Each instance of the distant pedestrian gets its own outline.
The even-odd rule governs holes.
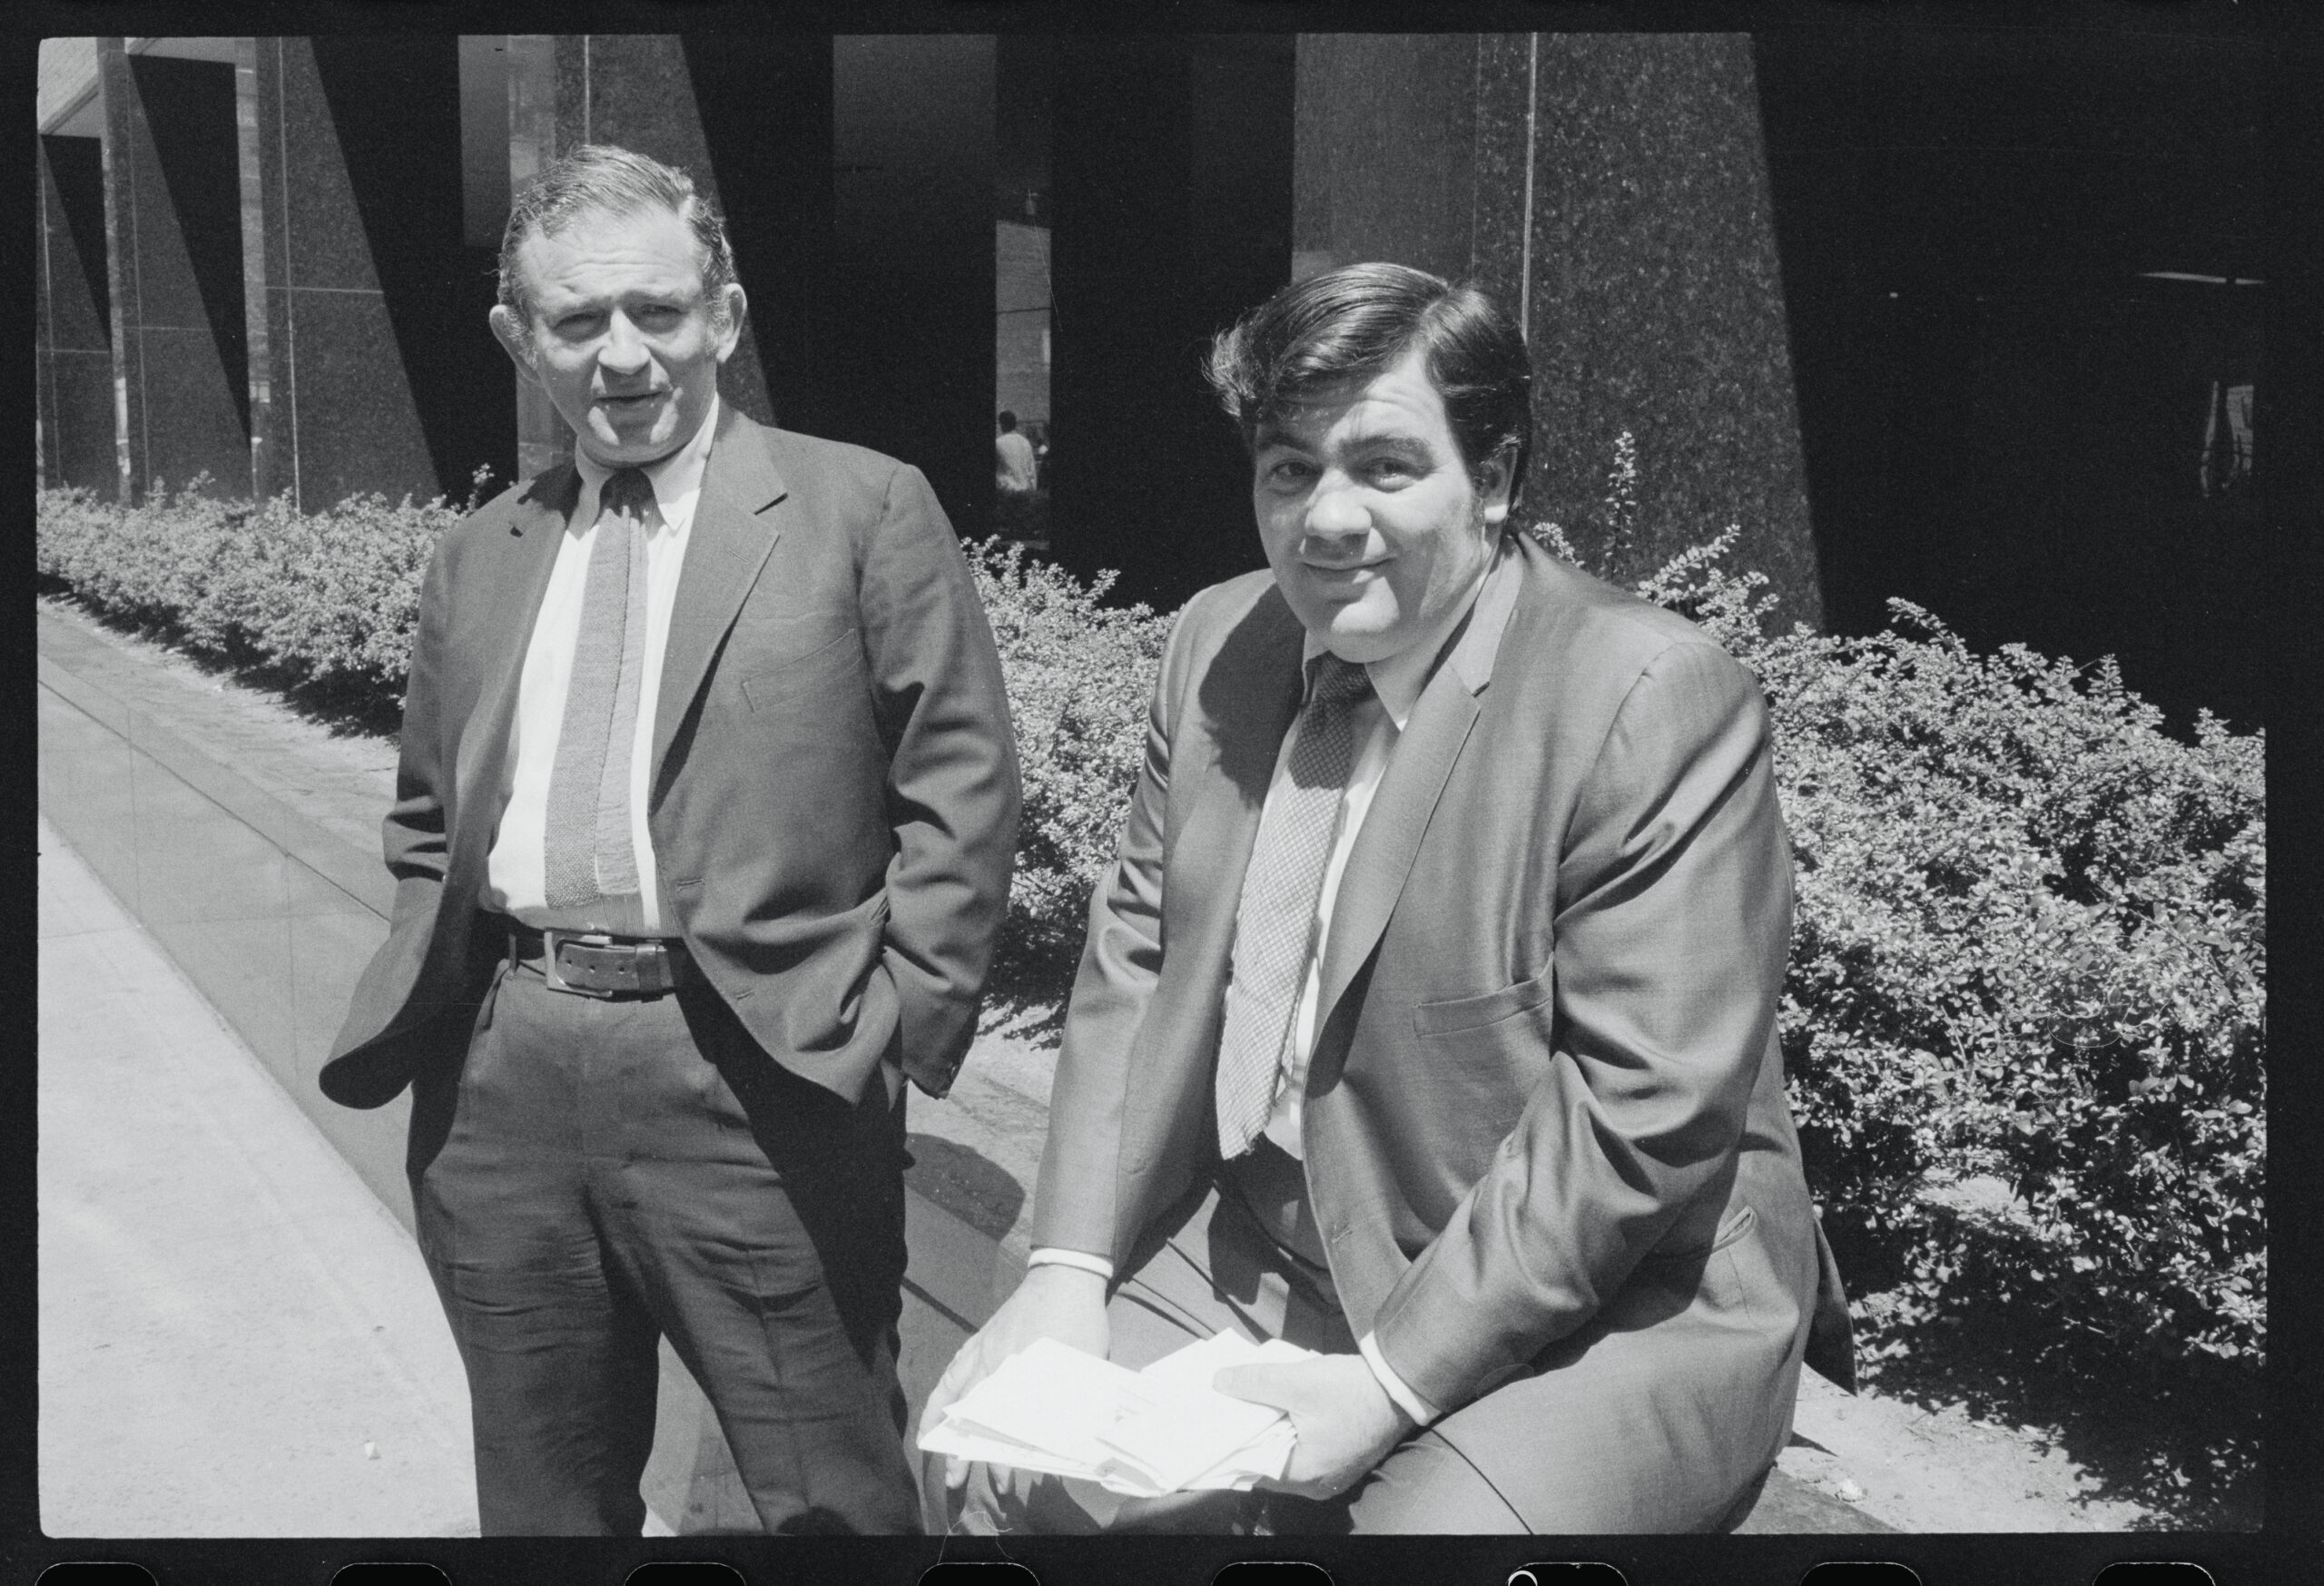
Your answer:
[[[1014,412],[1004,409],[997,415],[998,433],[996,443],[997,487],[1003,491],[1018,494],[1030,493],[1038,484],[1034,445],[1019,429],[1019,421]]]
[[[1013,410],[1003,409],[997,416],[996,462],[996,529],[1003,537],[1026,538],[1035,522],[1038,472],[1034,448],[1028,437],[1018,429],[1019,420]]]

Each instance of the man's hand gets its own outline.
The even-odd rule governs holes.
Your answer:
[[[1281,1481],[1261,1480],[1259,1486],[1315,1499],[1333,1498],[1364,1477],[1418,1424],[1393,1403],[1360,1354],[1334,1354],[1293,1363],[1226,1367],[1216,1374],[1213,1386],[1232,1396],[1284,1409],[1289,1414],[1298,1440]]]
[[[1092,1272],[1061,1264],[1031,1267],[1017,1289],[985,1325],[963,1344],[927,1401],[920,1424],[922,1433],[939,1423],[946,1408],[1018,1352],[1039,1338],[1049,1337],[1102,1358],[1108,1354],[1109,1335],[1105,1308],[1105,1279]],[[946,1458],[945,1485],[955,1490],[966,1483],[969,1463],[957,1458]]]

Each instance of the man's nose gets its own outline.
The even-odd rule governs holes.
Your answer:
[[[599,345],[598,362],[607,373],[628,376],[643,371],[650,360],[650,351],[643,336],[625,314],[616,312],[611,316],[606,337]]]
[[[1325,478],[1317,483],[1308,500],[1304,525],[1305,531],[1312,537],[1334,538],[1368,532],[1371,519],[1351,481]]]

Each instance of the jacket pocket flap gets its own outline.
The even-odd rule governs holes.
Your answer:
[[[1416,1032],[1423,1037],[1488,1026],[1537,1009],[1550,999],[1552,982],[1549,971],[1484,994],[1414,1005],[1413,1016]]]
[[[771,705],[789,698],[824,678],[833,662],[849,655],[856,640],[856,631],[851,628],[804,654],[773,659],[773,664],[740,679],[740,689],[753,711],[763,711]]]
[[[1724,1220],[1710,1241],[1677,1248],[1657,1248],[1640,1259],[1645,1265],[1692,1257],[1702,1257],[1725,1248],[1742,1238],[1756,1225],[1756,1210],[1748,1204],[1735,1211]]]

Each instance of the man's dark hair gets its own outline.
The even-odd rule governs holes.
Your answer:
[[[1503,448],[1512,446],[1512,502],[1522,485],[1531,431],[1530,358],[1517,324],[1484,293],[1415,269],[1385,261],[1347,265],[1285,286],[1214,340],[1206,372],[1226,413],[1237,422],[1247,448],[1284,407],[1353,380],[1369,379],[1396,364],[1414,347],[1424,350],[1426,370],[1443,399],[1452,429],[1472,474]]]
[[[584,213],[599,211],[625,216],[660,208],[674,213],[690,228],[702,261],[702,288],[714,319],[724,319],[724,288],[737,280],[733,255],[722,217],[684,171],[615,145],[583,144],[552,162],[515,197],[499,255],[498,300],[528,324],[532,316],[518,254],[530,237],[559,233]]]
[[[998,426],[1004,433],[1017,429],[1018,419],[1012,410],[1002,409],[998,413]]]

